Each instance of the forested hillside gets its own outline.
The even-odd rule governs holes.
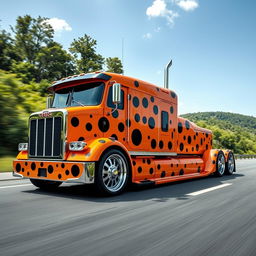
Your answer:
[[[214,134],[213,145],[216,148],[225,148],[232,149],[235,153],[242,154],[256,154],[256,119],[255,117],[225,112],[200,112],[198,113],[191,113],[182,115],[182,117],[186,118],[194,122],[198,125],[212,130]]]
[[[0,156],[16,154],[18,143],[27,141],[27,122],[29,114],[45,108],[45,104],[46,88],[54,81],[67,76],[82,73],[86,73],[104,69],[109,72],[122,73],[123,69],[121,60],[117,57],[104,57],[97,52],[97,41],[86,34],[72,41],[69,48],[65,50],[62,45],[54,40],[54,36],[55,32],[49,23],[47,18],[39,16],[35,18],[28,15],[23,16],[18,16],[14,25],[10,24],[10,31],[2,30],[0,20]]]

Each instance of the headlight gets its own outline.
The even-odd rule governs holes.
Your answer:
[[[81,141],[73,141],[75,142],[70,142],[69,145],[69,150],[72,151],[80,151],[84,150],[84,149],[87,144],[85,142]]]
[[[18,148],[19,151],[27,151],[28,149],[28,143],[19,143]]]

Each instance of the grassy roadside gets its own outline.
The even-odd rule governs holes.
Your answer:
[[[11,172],[12,170],[12,161],[13,161],[15,157],[13,156],[3,156],[5,157],[0,157],[0,172]]]

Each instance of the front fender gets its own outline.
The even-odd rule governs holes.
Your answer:
[[[114,140],[107,138],[96,138],[98,139],[91,140],[87,142],[87,146],[85,150],[84,151],[74,152],[70,152],[67,157],[68,162],[69,161],[91,161],[89,162],[99,161],[100,158],[102,154],[107,148],[112,147],[118,147],[122,149],[126,154],[128,157],[129,155],[128,151],[126,148],[123,144],[116,140]]]

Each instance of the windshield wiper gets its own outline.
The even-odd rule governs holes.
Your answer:
[[[78,103],[80,105],[84,107],[85,105],[80,102],[73,99],[72,98],[72,102]]]
[[[71,90],[73,91],[69,91],[68,96],[66,102],[66,106],[70,106],[72,101],[74,89]]]

